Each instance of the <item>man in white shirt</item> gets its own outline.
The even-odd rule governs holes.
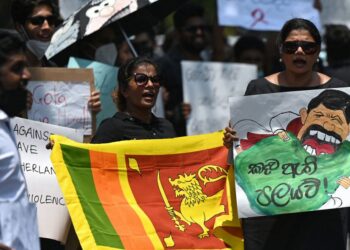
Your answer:
[[[27,92],[25,88],[26,83],[31,75],[27,68],[28,64],[24,51],[24,44],[19,38],[12,34],[7,32],[0,32],[0,243],[0,249],[33,250],[40,250],[36,212],[36,208],[34,204],[29,203],[27,189],[24,175],[20,165],[20,158],[13,133],[9,125],[9,117],[19,115],[26,107]]]

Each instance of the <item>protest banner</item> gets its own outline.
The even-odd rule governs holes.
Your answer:
[[[222,144],[223,131],[216,133],[167,139],[143,140],[133,140],[102,144],[84,144],[75,142],[61,136],[51,136],[52,140],[55,142],[51,158],[77,234],[83,249],[151,249],[230,249],[243,250],[243,242],[239,221],[236,215],[236,206],[230,202],[235,193],[231,188],[234,182],[232,168],[227,163],[227,150]]]
[[[236,149],[235,167],[236,189],[239,217],[249,217],[290,213],[346,207],[350,206],[350,178],[349,132],[350,104],[350,88],[338,88],[338,89],[302,91],[302,96],[299,91],[242,97],[230,97],[231,118],[235,121],[234,126],[240,139],[239,145]]]
[[[219,24],[223,26],[239,26],[247,29],[267,31],[279,31],[286,21],[292,18],[298,17],[307,19],[313,22],[320,31],[322,27],[318,10],[313,7],[314,0],[296,0],[292,1],[288,0],[248,0],[244,1],[238,0],[217,0]]]
[[[72,129],[25,119],[16,117],[11,120],[11,127],[17,140],[17,148],[20,154],[21,160],[21,167],[25,175],[28,191],[29,201],[36,204],[37,208],[39,231],[39,237],[53,239],[64,243],[66,239],[69,228],[71,224],[67,208],[57,181],[54,169],[50,160],[51,150],[46,149],[46,146],[49,142],[49,138],[51,134],[60,134],[81,142],[83,141],[83,130]]]
[[[96,116],[97,127],[101,121],[107,118],[111,117],[115,114],[117,110],[116,103],[114,103],[112,96],[113,91],[117,88],[118,84],[117,83],[117,76],[118,68],[113,66],[95,61],[71,57],[70,57],[67,68],[89,68],[93,69],[94,77],[94,82],[95,86],[100,92],[100,97],[102,109]]]
[[[224,129],[228,125],[229,117],[229,105],[228,100],[230,96],[243,96],[249,81],[257,77],[257,68],[255,65],[236,63],[202,62],[185,61],[181,61],[184,97],[184,103],[190,103],[191,107],[191,112],[190,117],[187,121],[187,134],[190,135],[208,133]]]
[[[90,96],[90,89],[94,89],[94,81],[92,69],[78,69],[56,68],[29,68],[33,78],[28,82],[27,89],[33,94],[33,101],[31,109],[27,111],[28,119],[76,129],[83,129],[85,135],[91,135],[96,128],[96,118],[92,116],[88,106],[88,100]]]

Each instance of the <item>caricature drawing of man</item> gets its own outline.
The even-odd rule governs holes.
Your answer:
[[[332,154],[337,150],[341,143],[345,141],[350,132],[350,96],[346,93],[338,90],[334,90],[326,90],[321,93],[310,101],[307,108],[302,108],[299,113],[301,118],[302,126],[297,135],[298,138],[304,146],[306,151],[313,155],[328,154]]]
[[[291,132],[296,135],[297,139],[301,142],[302,146],[307,153],[312,156],[329,155],[333,154],[339,150],[343,146],[349,147],[350,142],[346,140],[350,133],[350,95],[342,91],[333,89],[328,89],[323,91],[309,101],[308,105],[299,110],[299,117],[290,121],[286,129],[282,132],[277,133],[283,141],[288,141],[288,135],[287,131]],[[277,134],[257,134],[247,132],[247,139],[241,140],[242,149],[246,150],[258,142],[266,138]],[[332,192],[327,193],[331,197],[323,207],[342,207],[342,199],[333,199],[338,197]],[[337,176],[334,183],[336,182],[346,189],[350,187],[350,179],[344,171],[345,176]],[[331,169],[329,175],[327,179],[331,180]],[[330,167],[337,167],[337,164]],[[283,115],[287,113],[280,113]]]
[[[295,134],[300,141],[307,152],[312,155],[333,154],[346,139],[350,132],[350,95],[342,91],[333,89],[326,89],[317,96],[311,99],[307,107],[304,107],[299,110],[299,117],[289,122],[288,126],[285,130],[289,131]],[[247,139],[242,139],[241,144],[244,151],[260,140],[273,135],[274,134],[258,134],[247,132]],[[278,120],[278,115],[273,118]],[[285,113],[281,113],[283,116]]]

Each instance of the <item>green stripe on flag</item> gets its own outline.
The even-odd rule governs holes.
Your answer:
[[[123,245],[108,217],[99,199],[95,186],[91,169],[91,164],[89,154],[89,150],[77,148],[66,145],[61,145],[64,161],[67,167],[76,190],[78,197],[86,218],[89,224],[92,233],[95,239],[96,244],[100,246],[113,247],[123,249]]]

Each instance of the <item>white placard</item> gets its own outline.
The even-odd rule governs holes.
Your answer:
[[[319,30],[322,30],[319,13],[318,10],[313,7],[314,0],[295,0],[293,1],[287,0],[217,0],[218,8],[219,24],[225,26],[240,26],[247,29],[273,31],[279,31],[286,21],[292,18],[298,17],[307,19],[313,22],[317,26]]]
[[[223,129],[228,126],[229,118],[229,107],[228,98],[231,96],[243,96],[249,81],[257,77],[257,66],[248,64],[234,63],[204,62],[184,61],[181,64],[182,68],[182,72],[184,96],[184,102],[191,104],[191,112],[190,117],[187,122],[187,134],[190,135],[208,133]]]
[[[83,131],[49,124],[20,118],[16,117],[11,120],[11,127],[17,140],[17,146],[21,159],[21,167],[24,173],[26,179],[29,197],[29,201],[35,203],[37,207],[38,214],[39,236],[45,238],[53,239],[64,243],[66,239],[69,227],[71,222],[69,216],[63,197],[56,178],[55,172],[50,160],[51,150],[46,149],[49,139],[50,134],[56,134],[63,135],[71,139],[79,142],[83,142]]]
[[[297,144],[302,148],[312,157],[317,157],[317,161],[321,161],[322,157],[327,160],[325,162],[333,164],[335,160],[341,158],[340,154],[338,158],[330,158],[337,153],[320,153],[324,148],[327,143],[325,137],[332,138],[327,133],[331,134],[333,132],[323,129],[323,137],[318,136],[321,126],[315,126],[319,120],[323,122],[323,127],[330,126],[328,122],[322,120],[324,113],[320,112],[315,112],[317,118],[313,120],[309,119],[308,124],[299,121],[302,110],[307,109],[310,102],[322,92],[326,91],[324,88],[319,90],[315,90],[288,92],[229,98],[230,108],[230,114],[234,122],[233,124],[240,140],[241,147],[245,150],[254,146],[258,147],[262,145],[261,142],[264,138],[270,138],[282,131],[289,131],[296,135],[300,130],[307,134],[314,130],[319,141],[317,144],[313,144],[312,149],[301,141],[303,145]],[[256,191],[250,192],[244,192],[245,187],[240,185],[237,176],[236,177],[236,194],[238,209],[238,214],[239,218],[262,216],[275,214],[290,213],[306,211],[313,211],[305,207],[309,204],[314,204],[317,202],[316,195],[322,195],[322,192],[314,193],[316,198],[308,200],[305,189],[294,190],[299,198],[293,197],[293,191],[288,192],[284,190],[278,193],[274,193],[277,189],[287,183],[285,186],[295,184],[301,180],[296,178],[316,178],[318,173],[322,168],[321,164],[317,167],[317,171],[311,167],[303,172],[300,169],[305,165],[301,164],[294,164],[299,175],[292,178],[287,169],[277,178],[270,175],[274,171],[279,172],[282,166],[276,167],[271,163],[266,172],[258,173],[253,171],[247,175],[254,176],[266,176],[273,180],[280,181],[280,186],[271,186],[270,190],[266,192],[265,201],[271,201],[267,206],[268,202],[259,207],[272,209],[268,213],[259,208],[252,201],[252,197],[261,197],[259,191],[263,190],[261,186],[267,185],[262,178],[260,182],[253,180]],[[320,190],[324,187],[326,194],[330,196],[327,201],[319,205],[315,210],[319,210],[346,207],[350,207],[350,198],[349,200],[350,189],[339,185],[334,191],[329,187],[337,181],[326,175],[328,182],[320,178]],[[304,206],[295,206],[289,209],[287,203],[280,205],[274,205],[283,199],[286,200],[290,199],[291,203],[301,199],[303,196]],[[249,161],[251,169],[255,167],[256,160],[260,155],[252,155]],[[350,94],[350,88],[337,88],[336,90]],[[278,153],[272,151],[268,158],[273,161]],[[235,161],[236,175],[240,171],[241,166]],[[295,150],[292,157],[299,157],[300,151]],[[332,165],[332,168],[343,168],[343,166]],[[333,119],[335,118],[327,113],[324,117],[328,117]],[[263,167],[269,165],[265,161],[261,166]],[[350,135],[348,134],[346,144],[350,139]],[[276,195],[272,200],[270,194]],[[339,133],[339,128],[337,128],[336,132]],[[282,160],[277,158],[282,164]],[[340,110],[335,107],[334,110]],[[311,135],[306,138],[310,139]],[[310,110],[306,110],[310,114]],[[329,140],[335,141],[333,138]],[[247,179],[244,183],[248,183]],[[315,172],[314,176],[312,170]]]
[[[77,83],[60,81],[30,81],[27,86],[27,88],[33,95],[33,101],[31,109],[28,112],[28,119],[76,129],[84,129],[84,134],[90,135],[92,130],[91,124],[92,124],[91,112],[88,108],[88,100],[90,96],[90,86],[88,82]]]

